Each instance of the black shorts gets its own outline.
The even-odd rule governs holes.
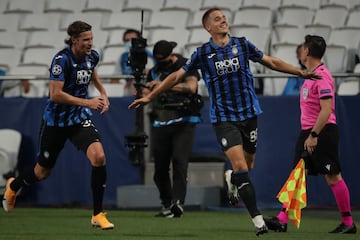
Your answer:
[[[224,152],[230,148],[237,145],[243,145],[244,151],[251,154],[256,152],[257,138],[257,117],[249,119],[239,122],[224,122],[212,124],[214,129],[217,137],[218,142],[222,148]]]
[[[304,157],[305,163],[305,167],[308,171],[308,175],[327,174],[337,174],[341,172],[341,167],[339,159],[338,147],[339,139],[338,127],[334,124],[327,124],[322,130],[319,135],[318,140],[318,144],[315,149],[313,153],[310,155],[304,152],[304,143],[311,131],[311,129],[301,131],[296,146],[294,166],[295,166],[301,157]]]
[[[95,126],[91,120],[85,120],[80,124],[72,126],[64,127],[60,127],[48,126],[44,124],[42,125],[40,135],[40,151],[38,154],[38,162],[42,167],[49,168],[53,168],[56,162],[56,160],[60,152],[63,148],[68,138],[74,145],[78,150],[82,150],[85,154],[89,145],[94,142],[100,142],[100,136]]]

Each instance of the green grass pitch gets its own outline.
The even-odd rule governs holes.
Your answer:
[[[254,228],[248,215],[245,211],[186,211],[182,217],[177,219],[166,219],[153,217],[156,211],[124,210],[109,210],[106,215],[115,225],[115,229],[104,231],[98,228],[91,227],[90,223],[91,209],[65,208],[32,208],[18,207],[8,214],[0,210],[0,240],[7,240],[119,240],[168,240],[172,239],[185,240],[211,240],[252,239],[275,239],[280,240],[284,239],[319,240],[323,239],[334,240],[360,239],[360,232],[354,235],[336,235],[327,233],[339,224],[339,213],[334,210],[320,210],[304,209],[300,229],[297,229],[290,223],[287,233],[278,233],[272,232],[256,237],[254,233]],[[276,210],[263,211],[264,216],[272,216],[278,212]],[[359,224],[360,210],[353,211],[355,221]]]

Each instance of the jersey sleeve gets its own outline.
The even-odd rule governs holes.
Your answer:
[[[247,44],[249,53],[249,59],[254,62],[258,62],[263,58],[263,54],[264,55],[262,51],[257,48],[253,43],[246,39]]]
[[[333,80],[332,79],[329,75],[324,72],[323,73],[319,72],[318,73],[322,75],[322,79],[316,81],[317,88],[318,94],[320,99],[324,98],[328,98],[334,96],[334,89],[331,83],[332,83]]]
[[[69,63],[70,60],[64,52],[59,52],[59,53],[55,55],[52,61],[50,68],[50,80],[63,81],[65,80],[66,72],[67,71],[66,66],[71,63]]]
[[[92,51],[92,57],[94,60],[94,64],[95,66],[99,63],[100,59],[100,55],[97,51],[93,50]]]

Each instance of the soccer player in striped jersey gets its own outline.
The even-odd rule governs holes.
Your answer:
[[[91,225],[106,229],[111,229],[115,226],[108,220],[103,212],[102,205],[106,179],[105,155],[98,131],[91,120],[92,110],[99,110],[101,115],[108,111],[110,104],[106,92],[94,67],[99,63],[99,54],[94,50],[92,50],[93,42],[92,26],[82,21],[76,21],[69,25],[67,32],[69,36],[65,41],[68,46],[56,54],[52,61],[50,69],[49,96],[45,107],[40,134],[40,146],[35,167],[21,174],[16,178],[11,178],[7,181],[5,194],[3,200],[3,207],[6,212],[10,211],[14,208],[16,197],[16,193],[23,187],[45,179],[49,176],[59,154],[68,138],[79,150],[84,152],[90,161],[92,167],[91,184],[93,195],[93,215],[91,219]],[[88,98],[87,90],[91,80],[100,93],[100,97]]]
[[[306,78],[317,78],[317,74],[309,73],[290,65],[279,59],[266,55],[244,37],[234,37],[229,34],[229,25],[225,15],[219,8],[211,8],[205,12],[202,18],[202,23],[205,30],[209,32],[211,37],[209,41],[196,49],[185,65],[177,71],[171,74],[153,91],[148,95],[133,101],[128,108],[135,108],[150,102],[157,96],[177,83],[186,72],[196,69],[200,69],[208,89],[210,102],[210,117],[219,143],[232,165],[231,183],[236,186],[238,194],[242,199],[251,217],[256,229],[256,235],[264,234],[268,231],[267,227],[257,205],[254,187],[249,179],[248,171],[253,168],[256,150],[257,136],[257,116],[262,113],[254,87],[253,78],[249,64],[249,60],[260,63],[271,69],[296,75]]]

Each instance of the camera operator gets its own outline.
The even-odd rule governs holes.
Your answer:
[[[165,217],[169,218],[182,216],[187,186],[187,176],[188,162],[192,152],[192,148],[196,124],[200,122],[200,110],[202,106],[201,97],[197,94],[198,82],[200,78],[198,71],[190,72],[168,91],[158,97],[157,101],[154,102],[150,116],[152,123],[152,155],[155,167],[154,180],[160,194],[162,209],[155,217]],[[182,67],[188,61],[183,56],[173,53],[173,49],[177,46],[177,43],[161,40],[154,45],[153,54],[158,63],[150,70],[147,79],[147,85],[148,89],[144,88],[141,93],[145,95],[155,88],[166,76]],[[170,178],[170,163],[172,163],[172,181]]]

